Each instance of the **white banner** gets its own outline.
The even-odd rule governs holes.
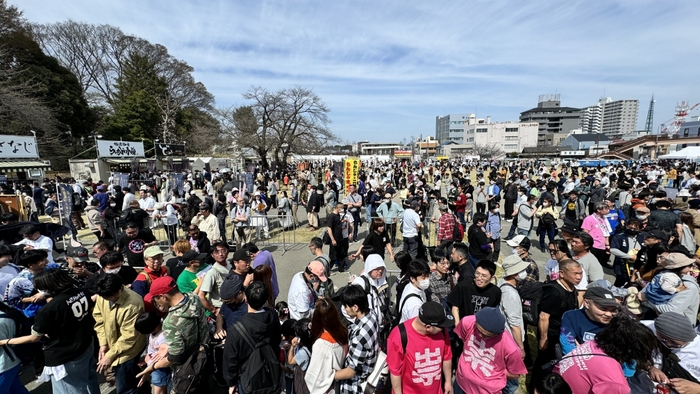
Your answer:
[[[98,153],[98,157],[126,158],[137,157],[145,157],[143,142],[125,141],[119,141],[97,140]]]
[[[3,159],[16,158],[38,158],[39,156],[36,142],[34,137],[27,137],[11,135],[0,135],[0,155]]]

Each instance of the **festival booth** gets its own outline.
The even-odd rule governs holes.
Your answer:
[[[155,172],[157,169],[155,158],[150,160],[145,159],[145,155],[143,142],[139,141],[121,141],[97,140],[97,159],[73,159],[69,160],[69,166],[72,177],[78,180],[84,180],[91,178],[95,181],[100,180],[107,181],[113,173],[137,173],[141,171]]]
[[[36,140],[34,136],[29,137],[12,135],[0,135],[0,183],[5,183],[16,180],[41,181],[44,177],[44,171],[50,170],[50,162],[46,161],[40,160]]]
[[[193,172],[196,170],[202,171],[206,169],[211,172],[212,171],[222,169],[232,169],[232,163],[231,159],[227,158],[203,157],[193,157],[188,159],[190,163],[190,168]]]
[[[700,159],[700,146],[690,146],[692,147],[687,147],[675,152],[670,153],[665,155],[659,156],[659,159],[682,160],[696,160]]]

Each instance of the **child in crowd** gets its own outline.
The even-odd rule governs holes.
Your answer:
[[[283,325],[289,318],[289,308],[287,302],[283,301],[279,301],[281,302],[276,303],[275,308],[277,312],[279,319],[280,325]]]
[[[291,367],[300,369],[301,371],[294,371],[294,387],[301,387],[306,386],[306,382],[304,380],[305,373],[309,365],[311,355],[311,351],[314,340],[311,333],[311,319],[307,318],[304,318],[297,321],[294,326],[296,337],[291,340],[291,347],[292,351],[288,353],[288,363]]]
[[[142,334],[149,335],[147,354],[145,359],[146,365],[151,365],[167,355],[167,346],[162,328],[162,321],[156,312],[145,312],[139,316],[135,324],[135,329]],[[161,368],[151,373],[152,394],[168,394],[171,382],[171,372],[170,368]]]
[[[687,289],[682,280],[682,276],[690,272],[691,268],[694,264],[694,260],[680,253],[670,253],[664,259],[665,263],[664,268],[661,272],[657,273],[640,294],[644,294],[644,298],[649,302],[655,305],[659,305],[667,303],[676,293]]]
[[[284,373],[283,376],[285,391],[286,394],[294,394],[294,366],[289,363],[289,354],[292,347],[292,342],[296,335],[295,329],[296,319],[287,319],[281,326],[282,341],[280,342],[281,354],[281,361],[285,360],[281,365]],[[279,303],[278,304],[278,311],[279,309]]]

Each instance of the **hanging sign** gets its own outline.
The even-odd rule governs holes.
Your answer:
[[[143,142],[127,141],[119,141],[97,140],[98,157],[118,158],[145,157]]]
[[[4,159],[19,158],[38,158],[39,156],[36,142],[34,137],[27,137],[11,135],[0,135],[0,157]]]

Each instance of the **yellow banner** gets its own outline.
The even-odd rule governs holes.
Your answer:
[[[344,178],[345,194],[349,193],[349,186],[353,185],[357,186],[359,179],[359,174],[361,163],[358,157],[348,157],[345,161],[344,174]]]

